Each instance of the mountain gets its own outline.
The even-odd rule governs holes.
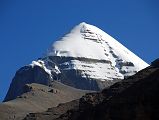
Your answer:
[[[32,119],[41,120],[158,120],[159,118],[159,103],[158,105],[159,97],[159,59],[158,59],[153,62],[152,61],[152,65],[140,71],[134,75],[127,78],[121,81],[116,83],[108,88],[107,88],[100,92],[93,93],[89,93],[84,96],[78,100],[74,100],[70,102],[58,105],[57,107],[49,108],[47,111],[39,113],[30,113],[30,114],[26,116],[24,120],[34,120]]]
[[[113,38],[103,31],[96,27],[92,25],[87,24],[83,22],[72,29],[70,33],[64,36],[61,40],[57,41],[54,43],[52,45],[48,50],[47,54],[46,55],[46,64],[48,61],[52,61],[56,63],[61,71],[68,79],[61,79],[62,82],[80,89],[91,89],[95,90],[102,89],[107,86],[109,86],[112,82],[123,78],[134,74],[138,71],[148,66],[148,64],[146,63],[134,54]],[[69,75],[73,73],[77,74],[75,76]]]
[[[113,84],[118,81],[134,74],[140,70],[148,66],[148,64],[146,63],[125,47],[116,40],[103,31],[96,27],[92,25],[87,24],[83,22],[73,28],[70,33],[66,35],[61,39],[53,43],[44,56],[36,61],[34,61],[29,65],[24,66],[17,71],[15,76],[13,79],[7,94],[4,101],[8,101],[14,99],[24,93],[23,87],[27,84],[35,83],[42,84],[48,86],[53,86],[53,81],[57,81],[69,86],[79,89],[88,90],[93,90],[97,91],[109,86]]]

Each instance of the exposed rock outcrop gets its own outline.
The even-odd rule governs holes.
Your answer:
[[[151,66],[158,67],[159,67],[159,58],[157,59],[151,63]]]

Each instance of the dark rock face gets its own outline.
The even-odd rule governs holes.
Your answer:
[[[103,90],[102,93],[94,95],[89,95],[85,98],[81,98],[81,106],[79,110],[80,111],[81,111],[79,116],[76,120],[84,119],[85,120],[91,119],[92,120],[144,120],[152,120],[159,119],[159,114],[158,116],[159,108],[158,102],[159,98],[159,94],[158,96],[159,88],[159,80],[158,76],[159,72],[159,69],[149,68],[139,73],[135,76],[131,77],[128,79],[121,82],[115,84],[108,89]]]
[[[38,66],[31,67],[33,66],[25,66],[23,67],[17,71],[15,77],[13,79],[7,94],[4,100],[4,101],[8,101],[14,99],[18,96],[21,95],[21,94],[26,92],[27,91],[23,89],[26,84],[35,83],[37,83],[49,86],[50,85],[52,80],[51,79],[48,73],[44,71],[45,70]]]
[[[120,82],[118,82],[113,85],[109,88],[105,89],[101,92],[95,93],[90,93],[84,96],[76,103],[73,100],[72,102],[63,104],[62,106],[64,110],[63,112],[55,112],[55,111],[60,109],[58,107],[52,108],[45,112],[46,113],[41,113],[35,114],[33,113],[28,115],[25,119],[26,120],[30,120],[34,119],[39,120],[46,120],[44,119],[51,120],[158,120],[159,118],[159,107],[158,103],[159,99],[159,68],[151,66],[139,72],[135,75],[128,78]],[[74,106],[71,110],[68,106],[68,104]]]
[[[155,67],[159,67],[159,58],[157,59],[150,64]]]

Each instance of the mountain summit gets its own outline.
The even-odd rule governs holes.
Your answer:
[[[72,79],[72,75],[71,77],[67,74],[70,70],[75,72],[77,77],[78,75],[83,78],[94,84],[93,80],[96,80],[97,83],[99,88],[103,88],[103,82],[107,81],[107,82],[106,86],[114,80],[122,79],[127,76],[133,75],[134,74],[138,71],[148,66],[148,64],[146,63],[133,53],[130,51],[116,40],[106,33],[100,29],[92,25],[90,25],[84,22],[83,22],[73,28],[70,33],[66,35],[60,40],[52,44],[47,53],[46,57],[50,58],[50,59],[55,57],[58,58],[63,58],[68,59],[61,62],[58,65],[59,69],[65,73],[69,78],[70,79]],[[77,86],[75,87],[82,88],[80,84],[82,81],[76,78],[73,78],[72,82],[76,82],[80,81],[79,85],[75,85]],[[89,88],[86,87],[85,89],[94,89],[94,86],[90,86]]]
[[[61,39],[53,43],[49,49],[44,57],[32,62],[30,65],[25,66],[18,70],[11,84],[8,92],[6,96],[5,101],[11,100],[24,93],[23,87],[26,84],[34,83],[38,83],[52,87],[53,81],[57,81],[75,88],[87,90],[100,90],[111,85],[117,81],[124,79],[124,77],[130,76],[134,74],[138,71],[148,66],[148,64],[146,63],[133,53],[130,51],[116,40],[106,33],[98,28],[92,25],[83,22],[73,28],[70,33],[66,35]]]
[[[63,70],[69,69],[82,70],[82,73],[83,77],[93,78],[97,79],[106,80],[112,80],[116,78],[123,79],[125,75],[126,76],[129,76],[142,69],[148,66],[148,64],[146,63],[134,54],[121,44],[113,38],[103,31],[96,27],[82,22],[73,29],[70,33],[66,35],[60,40],[53,43],[51,47],[48,51],[47,56],[70,57],[73,59],[68,62],[64,63],[69,65]],[[81,58],[86,59],[85,60],[78,60],[78,58]],[[91,60],[95,60],[96,62],[92,64]],[[86,60],[90,61],[89,62],[89,63],[85,61]]]

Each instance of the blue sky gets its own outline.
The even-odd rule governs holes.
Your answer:
[[[159,4],[158,0],[0,0],[0,101],[2,101],[8,89],[12,79],[17,69],[27,64],[31,63],[31,61],[36,59],[44,54],[51,43],[57,40],[72,29],[72,27],[84,21],[87,23],[92,24],[100,28],[112,36],[144,60],[149,63],[153,60],[158,57],[159,33]]]

